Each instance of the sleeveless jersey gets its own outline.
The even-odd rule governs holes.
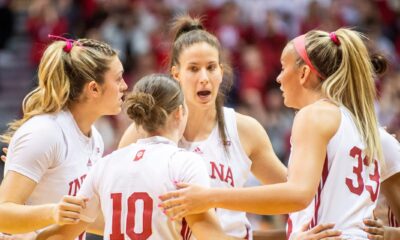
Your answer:
[[[63,111],[53,114],[45,114],[33,117],[21,126],[14,135],[9,146],[8,158],[5,165],[5,175],[9,171],[14,171],[31,179],[38,183],[26,202],[27,205],[33,205],[59,202],[63,195],[76,195],[91,166],[102,156],[104,148],[102,138],[95,128],[92,125],[91,137],[86,137],[79,129],[72,115],[69,111]]]
[[[382,167],[381,182],[383,182],[394,175],[400,172],[400,145],[398,141],[392,136],[384,130],[385,129],[380,128],[380,135],[385,163]],[[383,221],[384,225],[394,227],[400,227],[400,222],[396,219],[387,202],[384,195],[380,193],[378,200],[377,206],[374,212],[375,216]]]
[[[229,108],[224,108],[224,114],[228,141],[227,152],[223,146],[222,141],[219,135],[218,125],[216,125],[207,139],[203,141],[195,142],[190,142],[182,138],[179,144],[182,148],[195,152],[203,158],[207,166],[212,187],[225,188],[243,187],[250,174],[251,162],[241,145],[238,133],[236,119],[236,115],[234,110]],[[216,209],[216,213],[219,219],[225,233],[232,236],[243,238],[251,238],[250,224],[246,216],[246,212],[233,211],[222,209]]]
[[[192,183],[209,187],[209,180],[206,168],[201,158],[196,154],[178,148],[175,143],[163,137],[157,136],[144,139],[140,139],[135,143],[114,152],[99,161],[86,179],[79,193],[80,196],[84,196],[90,199],[83,213],[85,216],[82,220],[89,222],[95,219],[101,208],[105,219],[104,239],[185,239],[191,239],[191,233],[184,219],[180,221],[170,221],[158,206],[161,202],[159,196],[169,191],[176,190],[174,181]]]
[[[304,210],[290,214],[287,226],[288,236],[289,240],[292,232],[298,232],[303,225],[309,223],[311,228],[319,224],[328,223],[335,223],[335,229],[342,230],[342,238],[355,240],[362,239],[367,239],[367,233],[362,230],[363,222],[363,218],[371,218],[377,201],[380,183],[380,176],[379,163],[375,160],[368,164],[363,150],[364,144],[356,127],[350,112],[344,107],[340,107],[341,115],[341,123],[336,133],[329,142],[327,148],[327,152],[320,183],[318,187],[318,191],[310,205]]]

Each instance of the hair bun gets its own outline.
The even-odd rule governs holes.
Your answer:
[[[203,27],[201,18],[193,18],[189,15],[181,15],[183,16],[178,16],[175,20],[173,25],[172,28],[175,33],[174,41],[175,41],[182,35],[188,32],[196,30],[204,30],[204,27]]]
[[[198,30],[203,30],[203,26],[194,22],[189,22],[187,23],[181,27],[181,28],[178,33],[178,35],[180,35],[191,31]]]
[[[139,92],[135,92],[128,96],[128,97],[126,101],[126,105],[130,107],[127,108],[127,113],[130,118],[139,124],[141,124],[144,122],[149,121],[152,117],[152,113],[154,109],[155,105],[155,101],[152,95],[147,93]]]
[[[387,59],[382,55],[378,54],[374,54],[369,58],[371,58],[372,66],[373,64],[374,72],[377,74],[382,74],[387,70],[388,64]]]

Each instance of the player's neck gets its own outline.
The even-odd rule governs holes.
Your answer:
[[[201,109],[197,109],[193,111],[189,108],[189,115],[187,125],[185,129],[184,136],[186,140],[191,141],[199,141],[207,139],[209,135],[212,131],[216,124],[216,108],[212,109],[207,109],[203,110]]]
[[[83,134],[89,137],[91,133],[91,127],[93,124],[98,118],[98,114],[93,111],[93,109],[84,107],[85,106],[81,106],[81,104],[72,104],[68,107],[72,115],[76,122],[78,127]]]
[[[176,143],[177,145],[180,138],[180,137],[178,133],[179,132],[175,130],[177,129],[171,130],[173,128],[166,129],[159,129],[151,133],[147,132],[146,134],[146,138],[151,137],[159,136],[162,137],[166,138]]]
[[[311,91],[309,91],[308,94],[304,95],[300,102],[300,109],[304,107],[314,103],[321,100],[326,99],[321,92]]]

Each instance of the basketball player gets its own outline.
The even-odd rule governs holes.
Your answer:
[[[286,170],[273,151],[270,141],[263,127],[254,118],[236,113],[233,109],[223,107],[225,93],[232,81],[230,77],[228,65],[222,60],[220,44],[216,37],[204,29],[199,19],[194,19],[188,16],[181,16],[176,19],[173,26],[174,38],[172,53],[170,57],[170,69],[173,77],[181,84],[189,111],[188,123],[181,140],[179,146],[199,154],[206,163],[212,187],[231,188],[238,188],[243,187],[251,171],[263,184],[282,182],[286,180]],[[221,209],[217,209],[216,213],[226,234],[241,238],[251,238],[250,225],[246,217],[246,213]],[[121,140],[120,147],[125,146],[137,140],[142,135],[134,123],[127,130]]]
[[[364,229],[371,235],[371,239],[378,239],[393,240],[400,239],[400,227],[398,219],[400,219],[400,211],[399,207],[400,199],[400,144],[394,137],[387,133],[384,129],[380,128],[380,134],[385,164],[382,169],[381,178],[381,187],[380,189],[381,193],[379,196],[377,206],[374,212],[375,217],[380,220],[368,219],[364,220],[367,227]]]
[[[114,152],[98,162],[89,174],[78,195],[91,199],[82,213],[85,217],[76,225],[55,226],[50,229],[39,234],[38,239],[71,239],[84,231],[91,219],[95,219],[98,213],[102,210],[105,220],[104,239],[190,239],[192,233],[198,239],[232,239],[225,236],[212,211],[188,216],[179,222],[170,221],[158,206],[159,201],[158,196],[167,191],[175,188],[174,181],[186,181],[209,187],[209,178],[203,161],[197,154],[178,148],[177,143],[182,136],[187,120],[188,114],[184,99],[183,93],[178,82],[165,75],[154,74],[145,77],[137,82],[132,93],[127,100],[128,107],[127,112],[129,116],[136,124],[144,129],[146,137],[139,140],[135,143]]]
[[[88,171],[97,159],[103,155],[103,142],[99,134],[92,124],[95,120],[104,115],[115,115],[121,111],[122,97],[127,86],[122,77],[123,68],[115,50],[106,44],[95,40],[85,39],[73,40],[55,36],[48,36],[57,40],[48,46],[40,62],[38,74],[39,86],[25,97],[23,105],[23,118],[12,123],[8,132],[2,136],[4,141],[10,143],[5,168],[5,176],[0,188],[0,231],[13,234],[37,230],[52,224],[72,224],[79,221],[79,212],[84,205],[84,199],[75,197]]]
[[[186,188],[161,196],[164,201],[162,205],[170,216],[179,218],[189,213],[198,213],[210,208],[224,208],[261,214],[277,214],[294,212],[288,220],[288,238],[293,231],[297,232],[305,222],[304,218],[310,220],[310,228],[318,224],[335,223],[335,228],[341,230],[343,239],[367,239],[367,233],[359,227],[364,218],[371,218],[376,204],[380,182],[379,160],[383,159],[374,107],[375,88],[373,84],[374,68],[378,73],[387,66],[383,59],[374,59],[372,64],[365,46],[358,33],[348,29],[340,29],[335,32],[311,31],[294,39],[284,49],[281,58],[282,70],[276,81],[281,84],[285,105],[299,110],[294,121],[291,138],[292,148],[287,182],[265,186],[236,189],[213,188],[207,189],[182,183],[177,186]]]

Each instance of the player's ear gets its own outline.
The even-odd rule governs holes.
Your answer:
[[[180,105],[174,112],[174,116],[176,120],[180,120],[184,115],[185,114],[185,110],[183,105]]]
[[[96,82],[95,81],[91,81],[85,85],[84,88],[83,92],[87,95],[85,96],[96,97],[94,98],[101,96],[102,92],[101,86]]]
[[[172,66],[171,69],[171,76],[176,80],[179,82],[179,70],[177,66]]]

